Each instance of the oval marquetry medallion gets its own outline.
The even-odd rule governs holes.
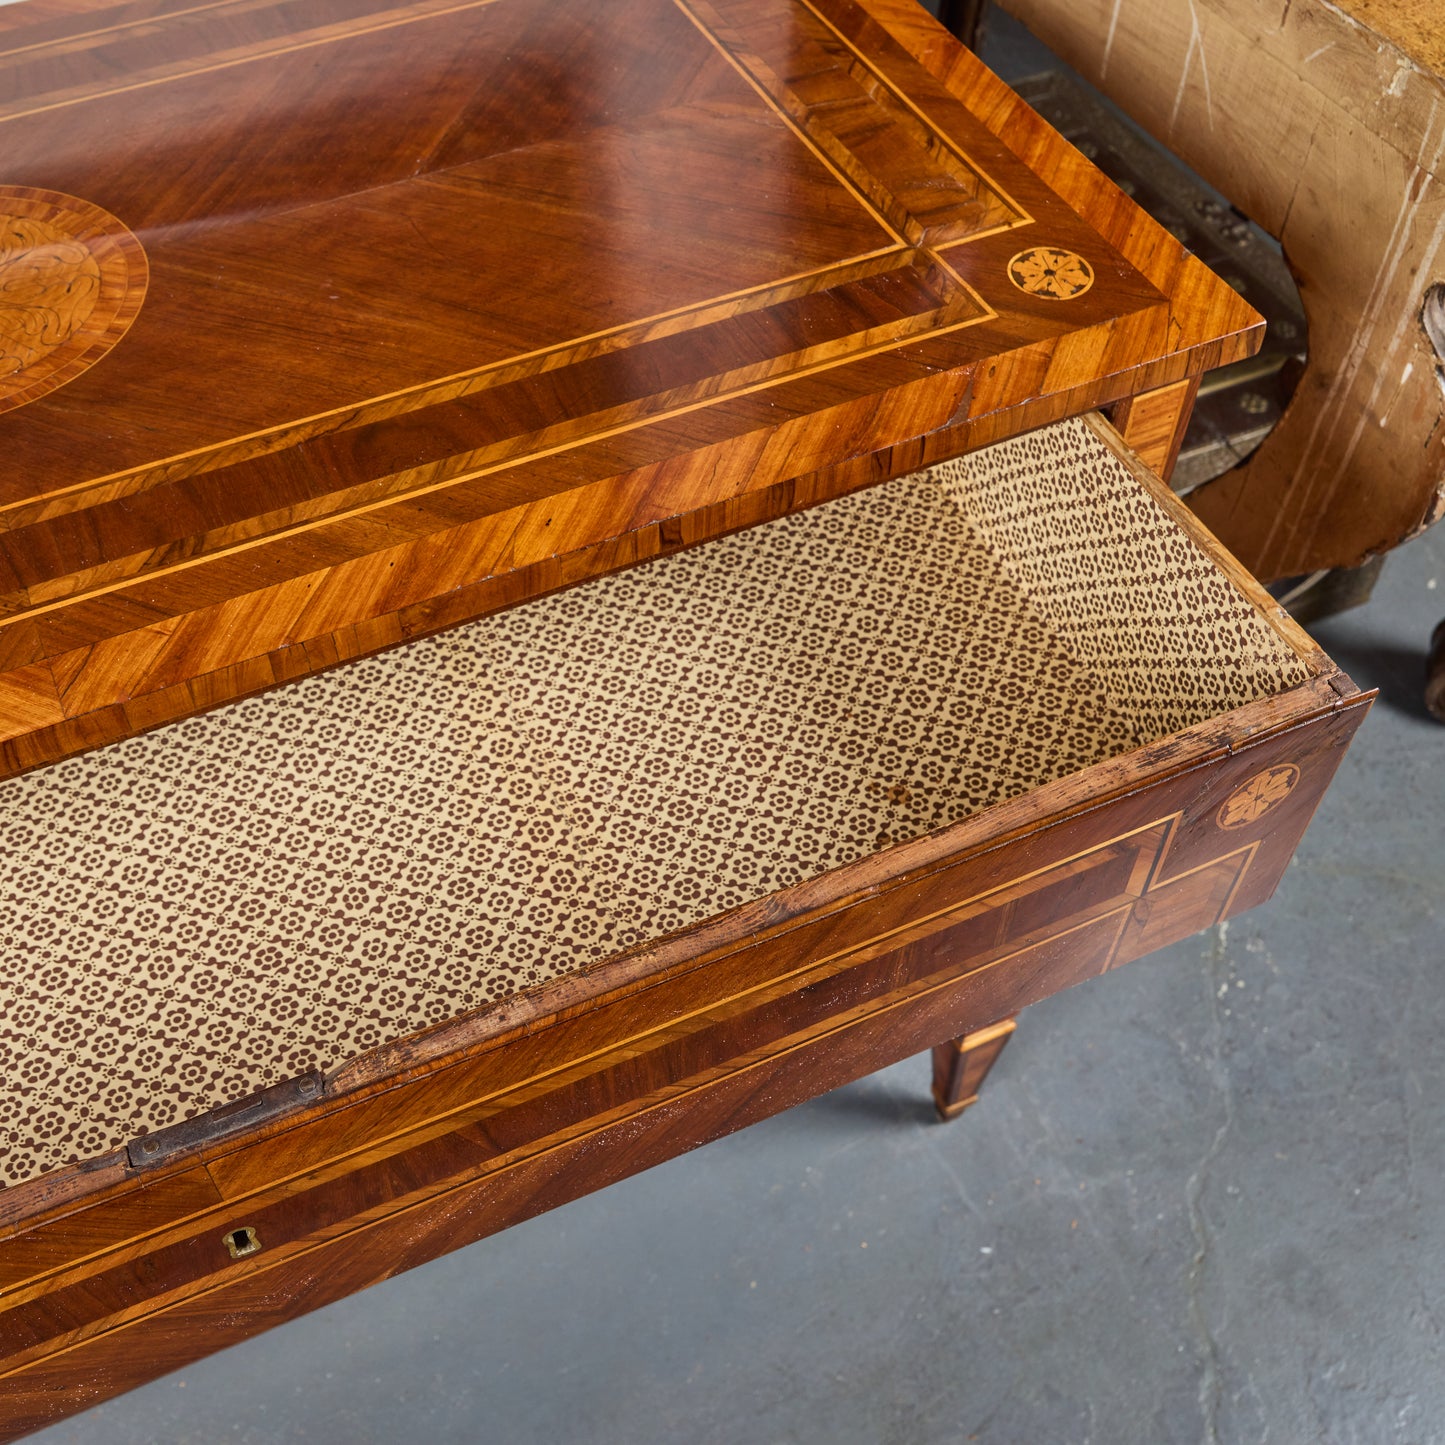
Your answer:
[[[1071,251],[1052,247],[1036,246],[1017,253],[1010,259],[1007,269],[1009,278],[1016,287],[1027,294],[1057,300],[1071,300],[1087,292],[1094,283],[1094,271],[1086,259]]]
[[[26,404],[68,383],[93,365],[123,337],[139,311],[148,283],[148,265],[140,242],[121,222],[99,207],[61,193],[27,187],[0,185],[0,412]]]
[[[1273,809],[1291,793],[1299,781],[1300,771],[1294,764],[1281,764],[1259,773],[1235,790],[1221,807],[1217,816],[1218,826],[1224,829],[1236,829],[1255,822]]]

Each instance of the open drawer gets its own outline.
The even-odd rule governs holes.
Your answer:
[[[1273,889],[1369,702],[1214,543],[1098,417],[1089,415],[800,512],[0,785],[0,833],[7,858],[0,1025],[0,1434],[7,1438],[908,1055],[935,1046],[941,1109],[963,1105],[1022,1006],[1263,901]]]

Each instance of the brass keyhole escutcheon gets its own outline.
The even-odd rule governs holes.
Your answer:
[[[226,1247],[232,1258],[240,1259],[259,1252],[262,1246],[255,1229],[248,1226],[228,1231],[224,1236]]]

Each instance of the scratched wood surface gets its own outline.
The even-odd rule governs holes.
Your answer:
[[[0,313],[0,772],[8,775],[406,638],[656,550],[658,531],[788,481],[946,428],[959,449],[1192,375],[1255,345],[1254,313],[1073,153],[916,7],[875,0],[621,0],[602,9],[520,0],[77,4],[35,0],[0,9],[0,276],[18,303]]]

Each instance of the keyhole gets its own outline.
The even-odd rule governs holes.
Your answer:
[[[233,1258],[239,1259],[258,1252],[262,1247],[254,1227],[243,1227],[227,1233],[224,1238],[228,1251]]]

